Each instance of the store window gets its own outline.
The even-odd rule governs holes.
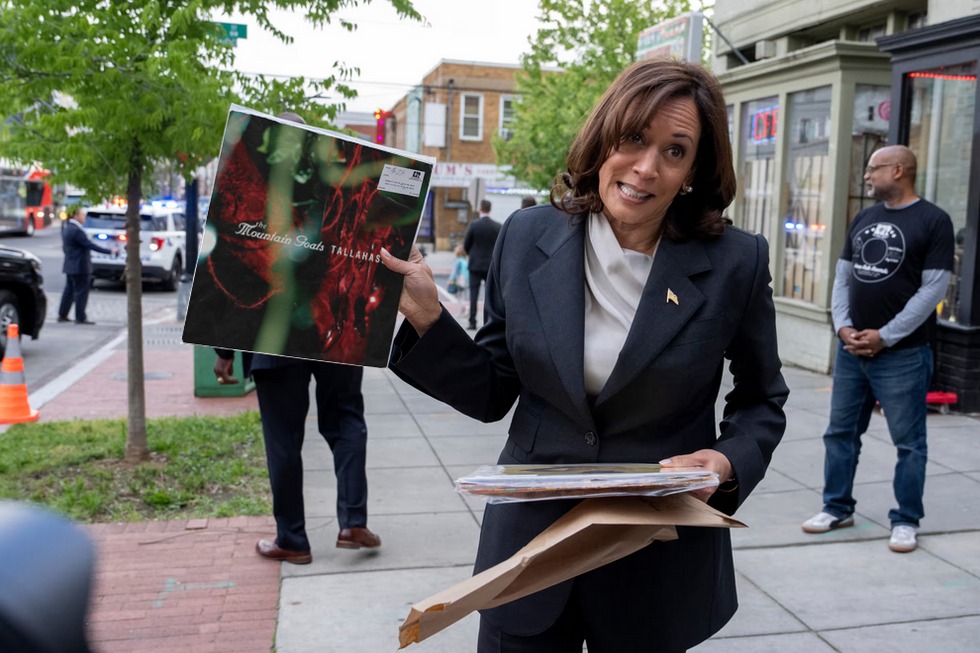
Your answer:
[[[779,117],[778,97],[772,97],[743,103],[740,183],[739,226],[749,231],[768,235],[768,228],[772,221],[775,171],[774,164]]]
[[[501,138],[508,141],[513,137],[513,132],[510,127],[514,119],[514,98],[510,95],[502,95],[500,98],[500,109],[499,113],[500,117],[499,133]]]
[[[967,318],[959,312],[959,281],[966,227],[976,93],[977,62],[912,72],[906,82],[912,99],[908,119],[908,145],[917,157],[916,194],[944,209],[952,218],[955,241],[955,258],[953,275],[945,298],[939,308],[941,318],[954,322]]]
[[[849,173],[847,223],[848,227],[860,211],[873,205],[877,201],[867,195],[864,177],[866,167],[873,153],[887,143],[891,105],[891,86],[865,85],[858,84],[855,88],[855,97],[852,129],[850,166]]]
[[[465,140],[482,140],[483,128],[483,95],[479,94],[463,94],[460,109],[461,113],[460,118],[460,139]]]
[[[788,147],[784,175],[787,190],[786,207],[783,217],[783,274],[780,287],[782,296],[811,302],[815,300],[825,279],[822,270],[822,241],[826,233],[827,187],[831,172],[829,158],[830,124],[832,89],[828,86],[795,93],[788,95]]]

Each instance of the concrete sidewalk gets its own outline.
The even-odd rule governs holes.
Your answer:
[[[767,476],[737,515],[751,527],[734,533],[741,608],[735,618],[717,637],[695,649],[702,652],[865,653],[893,650],[975,652],[980,633],[980,480],[980,421],[968,417],[929,415],[930,458],[920,550],[904,555],[888,551],[888,510],[893,504],[891,482],[895,456],[883,418],[876,414],[865,442],[857,479],[858,517],[856,527],[819,536],[803,534],[799,525],[820,509],[823,459],[822,433],[826,425],[830,399],[830,378],[787,368],[786,377],[793,392],[787,408],[789,426]],[[310,416],[305,452],[306,505],[315,562],[307,566],[283,565],[276,653],[376,652],[397,649],[397,630],[412,604],[469,576],[478,541],[483,502],[465,500],[453,492],[453,479],[495,460],[505,440],[509,418],[492,425],[476,422],[410,388],[386,370],[366,369],[364,386],[368,426],[369,524],[385,541],[376,553],[336,550],[335,491],[331,454]],[[413,648],[434,653],[474,651],[478,619],[473,615]]]

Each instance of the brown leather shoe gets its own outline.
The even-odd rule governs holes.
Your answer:
[[[381,538],[366,528],[356,527],[346,529],[342,529],[339,534],[336,544],[337,548],[358,549],[363,548],[373,548],[380,547],[381,543]]]
[[[273,541],[262,539],[257,542],[256,547],[256,552],[261,556],[272,560],[288,562],[294,564],[308,564],[312,562],[312,556],[310,551],[290,551],[282,549]]]

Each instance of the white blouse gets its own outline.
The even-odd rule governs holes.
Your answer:
[[[614,367],[626,340],[653,263],[659,241],[651,256],[621,247],[607,219],[602,213],[589,215],[585,243],[584,381],[586,393],[593,397],[599,395]]]

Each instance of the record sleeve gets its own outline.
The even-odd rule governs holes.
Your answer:
[[[387,366],[403,279],[380,263],[382,246],[397,258],[407,259],[416,236],[430,185],[435,159],[380,146],[364,140],[283,120],[232,104],[226,126],[183,333],[185,343],[314,360],[375,367]]]
[[[461,494],[484,498],[491,504],[497,503],[557,499],[627,496],[664,496],[716,486],[719,482],[717,474],[702,468],[670,468],[655,464],[618,464],[520,465],[487,465],[456,481],[456,490]]]

